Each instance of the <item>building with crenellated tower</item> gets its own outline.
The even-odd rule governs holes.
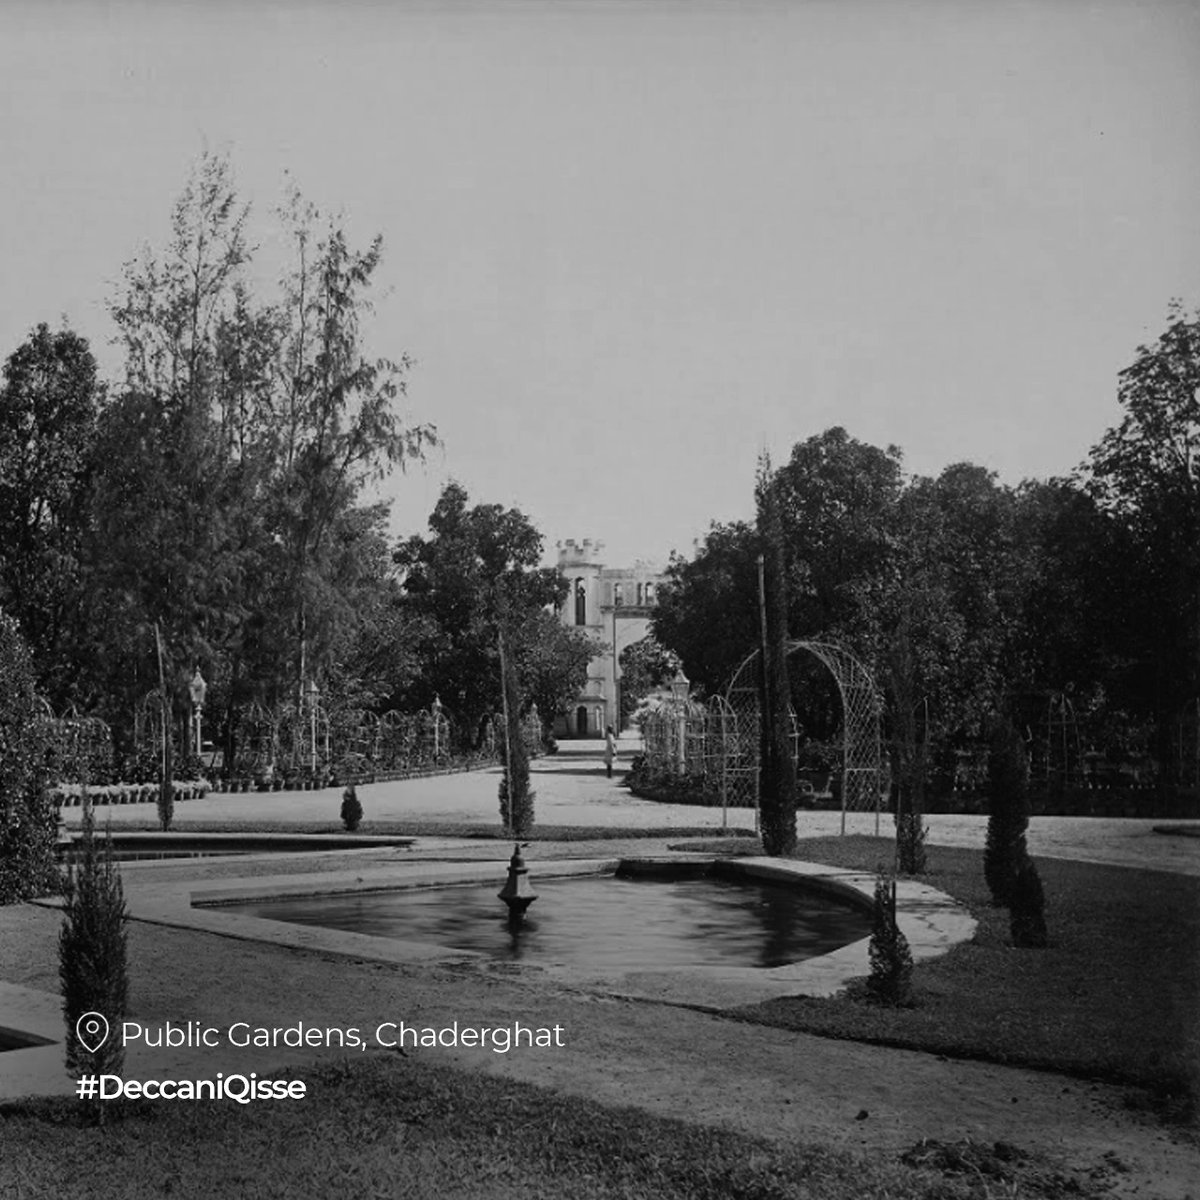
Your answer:
[[[607,725],[619,726],[619,658],[625,649],[648,635],[650,619],[665,572],[659,565],[639,560],[629,567],[609,567],[603,561],[603,541],[569,539],[557,543],[557,565],[569,584],[567,597],[558,614],[563,624],[583,629],[606,648],[589,663],[587,684],[564,714],[555,719],[560,736],[601,737]]]

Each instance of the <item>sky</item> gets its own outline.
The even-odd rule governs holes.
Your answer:
[[[123,262],[167,240],[171,207],[203,151],[226,154],[263,230],[290,177],[317,206],[342,213],[356,243],[382,233],[386,250],[367,339],[372,354],[413,357],[405,412],[438,428],[442,448],[387,484],[397,536],[421,531],[447,479],[460,480],[473,500],[521,508],[547,539],[602,539],[612,566],[688,552],[711,523],[750,516],[755,462],[764,447],[781,463],[794,444],[837,424],[867,443],[900,445],[908,472],[933,475],[954,461],[980,462],[1008,482],[1070,472],[1119,416],[1117,373],[1164,328],[1171,297],[1200,308],[1200,4],[1141,2],[767,2],[385,3],[266,0],[94,4],[8,0],[0,8],[0,355],[8,356],[40,320],[87,336],[111,379],[120,371],[106,304],[117,296]]]

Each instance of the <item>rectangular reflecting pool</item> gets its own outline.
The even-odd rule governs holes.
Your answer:
[[[824,955],[870,935],[871,917],[865,912],[798,887],[749,880],[732,881],[708,875],[677,878],[598,876],[533,879],[538,897],[518,927],[509,925],[506,909],[497,896],[505,872],[500,867],[495,883],[254,901],[231,906],[244,915],[478,952],[503,960],[621,971],[675,967],[720,966],[771,968]]]

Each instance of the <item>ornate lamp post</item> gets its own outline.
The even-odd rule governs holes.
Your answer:
[[[207,689],[207,685],[197,664],[194,675],[189,685],[189,691],[193,709],[194,739],[194,752],[198,760],[202,755],[202,711]]]
[[[677,744],[676,749],[676,765],[679,776],[686,774],[687,701],[690,689],[690,683],[680,666],[672,679],[670,685],[677,726],[676,731]]]
[[[434,759],[436,764],[440,756],[440,722],[442,714],[442,706],[439,694],[435,693],[435,698],[431,707],[433,722],[434,744]]]

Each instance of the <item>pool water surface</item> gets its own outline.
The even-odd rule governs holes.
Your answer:
[[[502,960],[620,970],[699,966],[776,967],[823,955],[871,934],[871,918],[867,913],[802,889],[748,880],[736,882],[711,877],[674,879],[621,878],[610,875],[534,880],[538,897],[517,929],[509,926],[506,909],[497,896],[503,874],[492,884],[252,901],[235,905],[238,913],[272,920],[474,951]]]

